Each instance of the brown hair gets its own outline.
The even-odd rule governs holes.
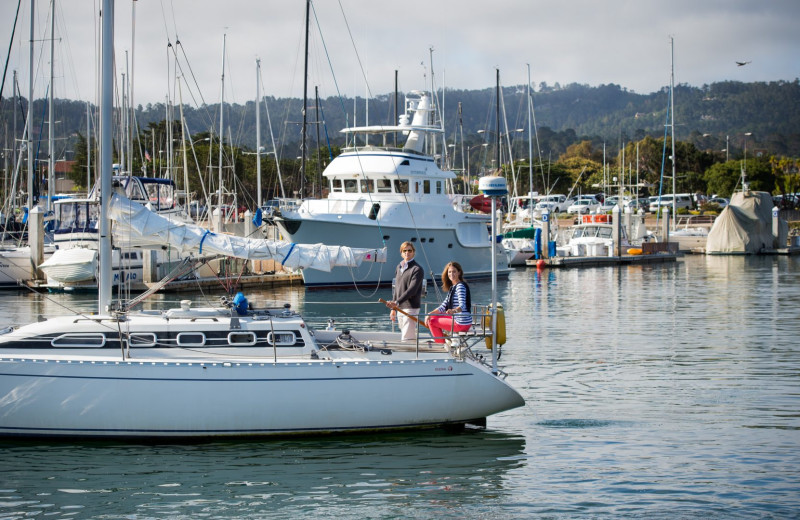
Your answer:
[[[448,275],[448,271],[451,266],[457,270],[459,274],[458,278],[460,282],[464,283],[463,276],[463,270],[460,264],[457,262],[452,261],[447,264],[444,268],[442,275],[442,285],[445,290],[449,290],[452,285]]]

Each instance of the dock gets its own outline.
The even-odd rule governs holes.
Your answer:
[[[275,273],[251,274],[239,276],[209,276],[176,280],[170,282],[159,290],[159,292],[182,292],[216,290],[224,290],[228,291],[243,288],[266,288],[282,286],[303,286],[302,275],[298,273],[279,272]],[[97,283],[76,284],[67,286],[61,285],[49,285],[46,280],[34,280],[25,282],[26,286],[38,292],[68,292],[85,293],[97,291]],[[133,290],[142,291],[150,288],[158,284],[158,282],[140,282],[132,286]]]
[[[559,256],[546,259],[542,259],[546,267],[561,268],[580,268],[653,264],[677,262],[678,253],[656,253],[658,254],[636,255],[608,256]],[[530,259],[526,261],[526,265],[537,267],[539,260]]]

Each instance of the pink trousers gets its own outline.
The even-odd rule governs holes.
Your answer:
[[[462,325],[454,322],[453,317],[448,315],[434,315],[430,317],[429,325],[431,333],[436,343],[444,343],[445,341],[443,331],[445,331],[449,334],[456,332],[464,332],[470,329],[470,325]]]

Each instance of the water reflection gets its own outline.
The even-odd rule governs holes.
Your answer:
[[[17,518],[34,515],[96,517],[149,517],[196,518],[200,516],[250,517],[279,512],[283,518],[298,515],[351,516],[353,507],[362,508],[374,503],[371,517],[404,516],[406,504],[424,502],[433,517],[478,509],[508,500],[510,472],[524,465],[525,440],[520,436],[475,431],[454,435],[431,432],[399,435],[332,437],[322,441],[306,439],[263,442],[176,445],[65,444],[61,445],[9,444],[0,445],[3,482],[0,492],[0,517]]]

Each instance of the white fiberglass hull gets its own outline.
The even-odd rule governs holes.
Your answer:
[[[384,222],[381,226],[361,215],[354,215],[344,219],[331,220],[320,218],[307,218],[300,220],[299,226],[286,218],[276,220],[281,232],[293,242],[302,243],[325,243],[360,248],[385,246],[387,250],[387,263],[364,262],[358,268],[344,267],[335,267],[329,272],[306,269],[302,271],[304,284],[309,287],[350,286],[354,284],[390,284],[394,275],[395,266],[401,261],[399,253],[400,245],[405,241],[414,241],[417,252],[415,258],[429,278],[438,280],[445,265],[451,261],[457,261],[461,264],[466,279],[490,278],[491,274],[491,247],[484,223],[480,223],[482,239],[466,243],[460,239],[454,227],[433,228],[429,227],[413,228],[388,225]],[[507,276],[509,272],[505,250],[498,244],[497,253],[498,276]]]
[[[520,397],[500,380],[482,373],[470,363],[438,360],[376,363],[319,361],[303,363],[192,363],[132,361],[106,364],[41,362],[23,359],[3,362],[0,392],[3,397],[0,433],[5,435],[202,437],[211,436],[240,436],[434,427],[477,419],[520,405]]]
[[[18,287],[21,282],[32,280],[32,273],[30,253],[30,248],[26,246],[18,248],[0,251],[0,287]]]
[[[426,428],[475,421],[525,403],[517,392],[486,366],[470,358],[458,357],[444,348],[420,347],[420,352],[406,344],[394,349],[383,341],[364,351],[339,349],[329,342],[338,332],[319,331],[318,336],[329,335],[322,349],[299,319],[233,317],[210,313],[137,317],[117,323],[107,318],[85,317],[59,318],[0,335],[0,436],[97,437],[233,437]],[[271,331],[295,330],[296,343],[276,350],[264,342]],[[130,330],[129,340],[154,341],[158,346],[130,347],[130,355],[123,358],[117,330]],[[162,347],[183,333],[205,337],[205,347]],[[258,339],[253,346],[223,347],[232,335],[245,337],[252,332]],[[96,349],[70,343],[98,341]]]

